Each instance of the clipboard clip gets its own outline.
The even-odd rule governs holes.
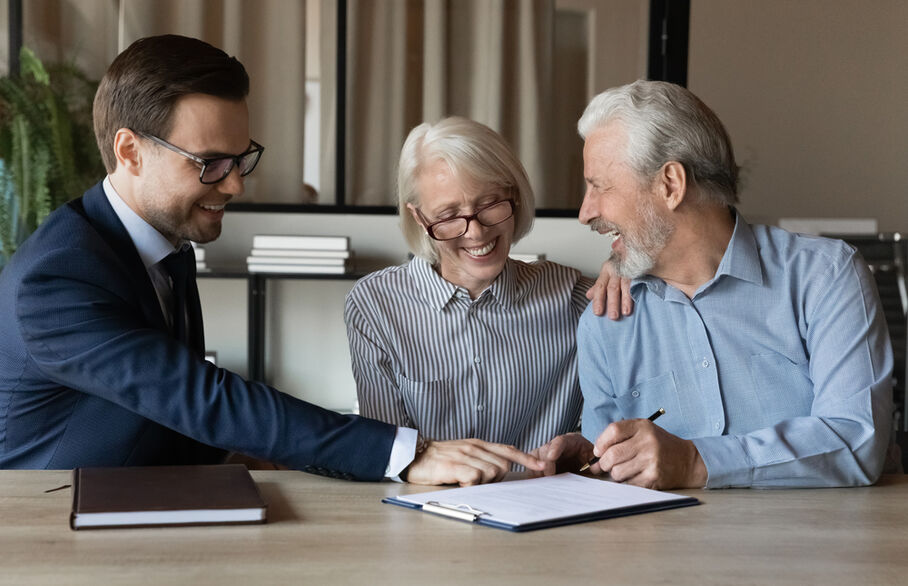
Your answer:
[[[489,513],[479,510],[467,504],[459,504],[443,503],[436,501],[428,501],[421,506],[423,511],[471,522],[476,522],[482,515],[490,515]]]

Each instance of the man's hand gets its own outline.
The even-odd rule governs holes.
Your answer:
[[[466,486],[501,480],[510,469],[511,463],[522,465],[529,471],[542,471],[544,464],[536,458],[524,453],[512,446],[487,442],[476,439],[465,439],[448,441],[430,441],[427,447],[407,469],[407,479],[409,483],[426,485],[455,484]]]
[[[579,433],[569,433],[557,437],[532,451],[530,455],[536,457],[544,463],[544,469],[533,474],[537,476],[543,475],[548,476],[563,472],[576,472],[593,457],[593,445]]]
[[[629,316],[633,310],[633,301],[630,295],[630,280],[618,277],[611,263],[606,261],[602,266],[599,276],[594,284],[586,293],[586,297],[592,301],[594,314],[601,316],[607,311],[608,317],[613,320],[619,319],[619,309],[621,316]]]
[[[647,419],[633,419],[611,423],[596,440],[594,454],[600,457],[600,461],[591,467],[592,473],[608,472],[613,480],[655,489],[698,488],[705,486],[707,479],[706,467],[693,442],[674,436]]]

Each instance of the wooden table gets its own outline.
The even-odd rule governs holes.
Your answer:
[[[290,471],[261,471],[253,473],[270,508],[268,525],[74,531],[69,530],[70,491],[43,492],[69,482],[70,474],[64,471],[0,471],[0,583],[7,584],[301,584],[595,584],[902,584],[908,583],[908,476],[887,476],[875,487],[846,489],[678,491],[698,497],[703,505],[519,534],[463,523],[380,503],[381,497],[430,489],[390,483],[352,483]]]

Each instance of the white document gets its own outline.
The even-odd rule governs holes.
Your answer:
[[[573,474],[566,474],[398,496],[388,502],[414,508],[429,505],[424,510],[441,514],[443,510],[451,510],[453,517],[513,530],[538,528],[697,504],[697,499],[681,495],[642,488]]]

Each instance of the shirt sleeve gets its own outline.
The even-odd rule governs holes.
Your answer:
[[[577,333],[577,350],[579,379],[584,398],[581,421],[581,430],[584,437],[594,444],[601,432],[612,422],[622,419],[620,411],[614,399],[614,393],[609,371],[605,350],[602,346],[606,339],[598,325],[599,318],[588,309],[580,318]]]
[[[373,418],[402,427],[415,427],[407,414],[397,381],[391,355],[388,351],[364,312],[360,308],[360,304],[369,301],[360,298],[359,290],[355,286],[346,299],[344,315],[350,349],[352,373],[356,384],[360,412],[363,416]]]
[[[396,432],[389,459],[385,472],[385,477],[389,478],[397,482],[403,482],[400,477],[401,472],[414,461],[418,435],[417,430],[409,428],[398,427]]]
[[[893,356],[882,309],[873,279],[865,262],[855,253],[850,258],[831,266],[796,302],[803,304],[807,335],[804,340],[809,358],[809,373],[814,386],[814,398],[810,412],[746,434],[699,438],[693,440],[708,470],[708,488],[742,486],[765,487],[866,485],[875,482],[881,472],[891,425]]]

